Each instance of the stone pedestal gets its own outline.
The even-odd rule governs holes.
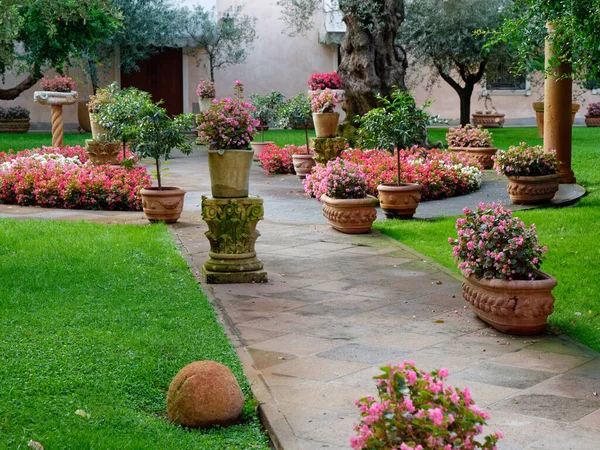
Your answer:
[[[121,142],[99,142],[92,139],[86,139],[86,143],[85,148],[87,156],[94,165],[101,165],[106,164],[115,165],[119,165],[118,157],[121,152]]]
[[[310,148],[314,154],[314,158],[317,163],[324,164],[328,161],[333,160],[340,156],[342,152],[346,147],[347,142],[345,138],[340,137],[326,138],[315,138],[310,139]]]
[[[203,276],[206,283],[211,284],[267,282],[267,273],[263,269],[263,263],[256,257],[255,243],[260,234],[256,229],[257,222],[262,220],[264,212],[262,199],[258,196],[234,198],[215,198],[211,196],[202,196],[202,217],[210,229],[205,233],[210,243],[209,259],[203,266]]]
[[[73,104],[77,101],[78,95],[77,91],[65,92],[41,91],[34,91],[34,101],[43,105],[51,105],[52,139],[52,147],[64,147],[63,111],[63,106]]]

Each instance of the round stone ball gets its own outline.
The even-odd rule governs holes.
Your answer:
[[[236,423],[240,418],[244,402],[244,395],[233,374],[225,365],[212,361],[198,361],[185,366],[174,378],[170,384],[166,400],[167,412],[170,421],[183,426],[193,428],[208,428],[214,425],[227,426]]]

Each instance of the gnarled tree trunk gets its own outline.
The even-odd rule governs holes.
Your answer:
[[[22,81],[15,86],[11,88],[4,89],[0,89],[0,100],[11,100],[15,99],[23,92],[35,85],[43,76],[38,66],[33,66],[28,76]]]

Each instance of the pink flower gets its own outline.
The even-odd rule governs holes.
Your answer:
[[[433,408],[428,411],[429,420],[430,419],[434,424],[435,425],[441,425],[443,422],[443,413],[441,409],[439,408]]]

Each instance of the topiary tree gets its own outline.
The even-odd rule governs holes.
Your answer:
[[[302,127],[305,131],[306,148],[308,153],[309,145],[308,128],[312,121],[312,116],[311,101],[307,94],[302,92],[297,95],[285,101],[278,110],[277,114],[280,127],[284,128],[295,127]]]
[[[454,89],[460,100],[460,124],[465,125],[470,122],[471,98],[475,87],[482,79],[488,68],[488,62],[492,61],[497,64],[502,60],[511,63],[509,53],[500,47],[490,49],[485,47],[486,37],[475,32],[482,29],[492,30],[498,28],[501,22],[501,13],[511,1],[507,0],[420,0],[407,3],[407,18],[400,28],[399,38],[406,46],[407,51],[417,64],[433,69],[431,83],[439,76]]]

